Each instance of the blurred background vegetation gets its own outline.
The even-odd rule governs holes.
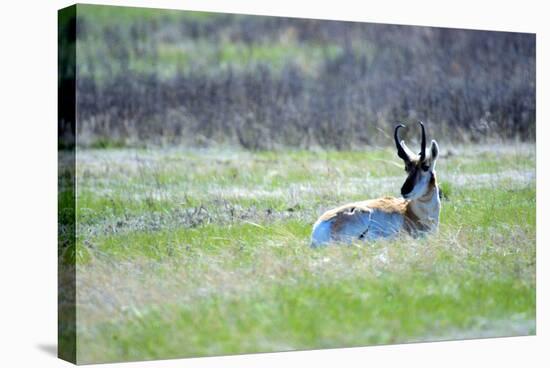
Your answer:
[[[396,121],[422,120],[428,123],[430,133],[439,139],[456,142],[478,142],[535,139],[535,34],[525,34],[318,20],[86,5],[77,5],[77,136],[81,145],[98,148],[128,146],[180,144],[197,147],[223,144],[251,149],[276,149],[282,147],[351,149],[366,145],[385,146]],[[409,138],[414,139],[418,132],[412,128]]]

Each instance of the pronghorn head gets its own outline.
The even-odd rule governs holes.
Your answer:
[[[394,133],[394,137],[398,155],[405,162],[405,170],[408,176],[401,189],[402,196],[406,199],[414,200],[422,197],[426,194],[436,185],[435,180],[435,166],[439,151],[438,143],[434,140],[431,141],[429,152],[426,152],[426,138],[425,129],[423,123],[419,122],[422,132],[421,149],[418,155],[413,153],[399,137],[398,129],[406,127],[402,124],[397,125]]]

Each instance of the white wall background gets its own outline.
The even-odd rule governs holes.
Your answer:
[[[0,14],[0,250],[0,367],[56,367],[69,365],[55,358],[57,327],[56,264],[57,188],[57,119],[57,10],[73,3],[61,0],[2,2]],[[459,0],[451,1],[364,1],[342,0],[328,2],[287,0],[192,0],[188,1],[152,0],[123,1],[94,1],[98,3],[227,12],[438,26],[531,32],[537,32],[537,210],[538,228],[537,241],[538,281],[537,336],[388,346],[164,361],[124,364],[133,367],[227,367],[336,366],[344,364],[348,367],[383,366],[461,367],[494,366],[504,367],[519,366],[540,367],[550,360],[547,350],[550,345],[548,270],[550,266],[547,247],[549,206],[549,187],[548,172],[549,147],[543,140],[549,137],[547,100],[550,101],[548,77],[550,28],[543,1],[526,0],[513,2]]]

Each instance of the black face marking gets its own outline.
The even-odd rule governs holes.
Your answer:
[[[414,188],[418,171],[415,167],[412,171],[410,171],[408,176],[401,189],[401,192],[402,196],[405,196],[411,192]]]
[[[430,166],[426,164],[423,164],[421,168],[422,168],[422,170],[427,172],[429,170]]]

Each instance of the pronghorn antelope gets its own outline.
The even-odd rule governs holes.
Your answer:
[[[437,230],[439,221],[440,205],[439,191],[436,179],[435,167],[439,151],[438,143],[432,139],[428,154],[426,150],[426,135],[423,123],[419,122],[422,132],[421,149],[418,155],[414,154],[399,137],[399,129],[406,127],[400,124],[395,127],[394,136],[398,156],[404,161],[407,177],[401,189],[402,198],[386,197],[348,204],[325,212],[314,225],[312,235],[312,246],[320,246],[332,241],[345,242],[350,242],[356,239],[371,240],[383,237],[390,237],[402,231],[414,236],[423,233]]]

